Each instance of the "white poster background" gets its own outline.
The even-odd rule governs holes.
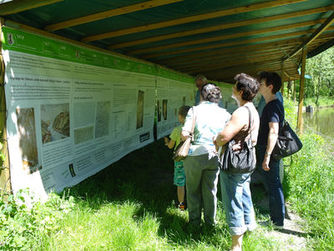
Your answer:
[[[5,90],[8,113],[7,124],[12,188],[14,192],[22,188],[29,187],[31,191],[43,197],[51,190],[60,191],[64,188],[76,184],[121,158],[128,153],[153,141],[153,128],[155,108],[155,76],[151,75],[129,72],[71,62],[7,50],[3,51],[6,69],[5,76]]]
[[[157,100],[156,104],[157,110],[157,138],[159,139],[170,134],[173,128],[179,125],[178,118],[178,109],[184,105],[193,106],[195,102],[195,85],[191,83],[185,83],[175,80],[158,77],[157,80]]]

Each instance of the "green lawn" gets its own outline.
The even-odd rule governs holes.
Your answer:
[[[20,207],[19,203],[12,202],[13,209],[10,214],[5,210],[3,214],[10,221],[3,221],[5,226],[0,234],[0,244],[7,249],[62,250],[227,250],[230,245],[230,237],[220,202],[218,212],[218,226],[214,229],[202,228],[200,232],[191,231],[187,224],[187,212],[181,212],[175,207],[176,189],[173,183],[173,164],[170,153],[161,140],[130,154],[99,173],[76,186],[66,191],[60,196],[55,195],[45,204],[38,204],[33,207],[32,212]],[[256,231],[244,237],[244,250],[278,250],[278,243],[263,237],[263,233],[271,229],[261,227]],[[267,213],[257,211],[259,219],[268,219]],[[259,194],[255,197],[259,198],[264,195]],[[20,235],[21,239],[13,238]],[[26,218],[22,222],[20,218]]]

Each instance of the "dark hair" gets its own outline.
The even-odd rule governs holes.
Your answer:
[[[256,95],[259,89],[259,82],[254,78],[244,73],[239,73],[241,74],[237,74],[234,78],[235,81],[236,79],[236,87],[238,91],[242,91],[242,96],[240,97],[244,100],[248,101],[252,101]]]
[[[273,85],[272,93],[274,94],[279,91],[282,85],[282,81],[280,75],[275,72],[266,72],[264,71],[259,73],[259,80],[265,80],[266,84],[266,86]]]
[[[208,83],[204,85],[203,84],[201,91],[201,95],[204,101],[209,101],[214,103],[218,103],[221,98],[222,98],[221,93],[221,91],[219,87],[212,83]]]
[[[185,118],[186,117],[188,112],[191,107],[189,106],[181,106],[179,109],[178,114],[183,117]]]

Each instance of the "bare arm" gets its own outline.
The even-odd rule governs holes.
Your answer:
[[[174,148],[175,144],[175,141],[166,137],[164,137],[165,145],[170,149]]]
[[[275,146],[278,136],[279,127],[279,123],[277,122],[269,122],[269,132],[268,136],[266,152],[263,160],[262,165],[263,170],[268,171],[270,170],[269,165],[271,154]]]
[[[181,140],[184,141],[189,137],[190,137],[190,133],[187,131],[182,131],[181,136]]]
[[[244,109],[237,109],[232,115],[231,119],[227,124],[223,131],[218,134],[216,139],[214,143],[217,147],[225,145],[228,142],[248,123],[248,111]]]

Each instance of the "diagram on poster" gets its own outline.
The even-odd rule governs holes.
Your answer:
[[[17,119],[17,123],[19,135],[19,146],[21,154],[23,170],[27,173],[33,173],[39,169],[38,156],[37,143],[36,136],[35,117],[35,113],[34,108],[17,108],[16,111]]]
[[[106,101],[104,102],[97,102],[96,114],[95,131],[95,138],[106,136],[109,134],[109,128],[110,114],[111,108],[110,101]]]
[[[69,103],[65,104],[45,104],[41,105],[41,121],[42,143],[44,144],[50,142],[55,141],[66,138],[70,136],[70,124]]]

